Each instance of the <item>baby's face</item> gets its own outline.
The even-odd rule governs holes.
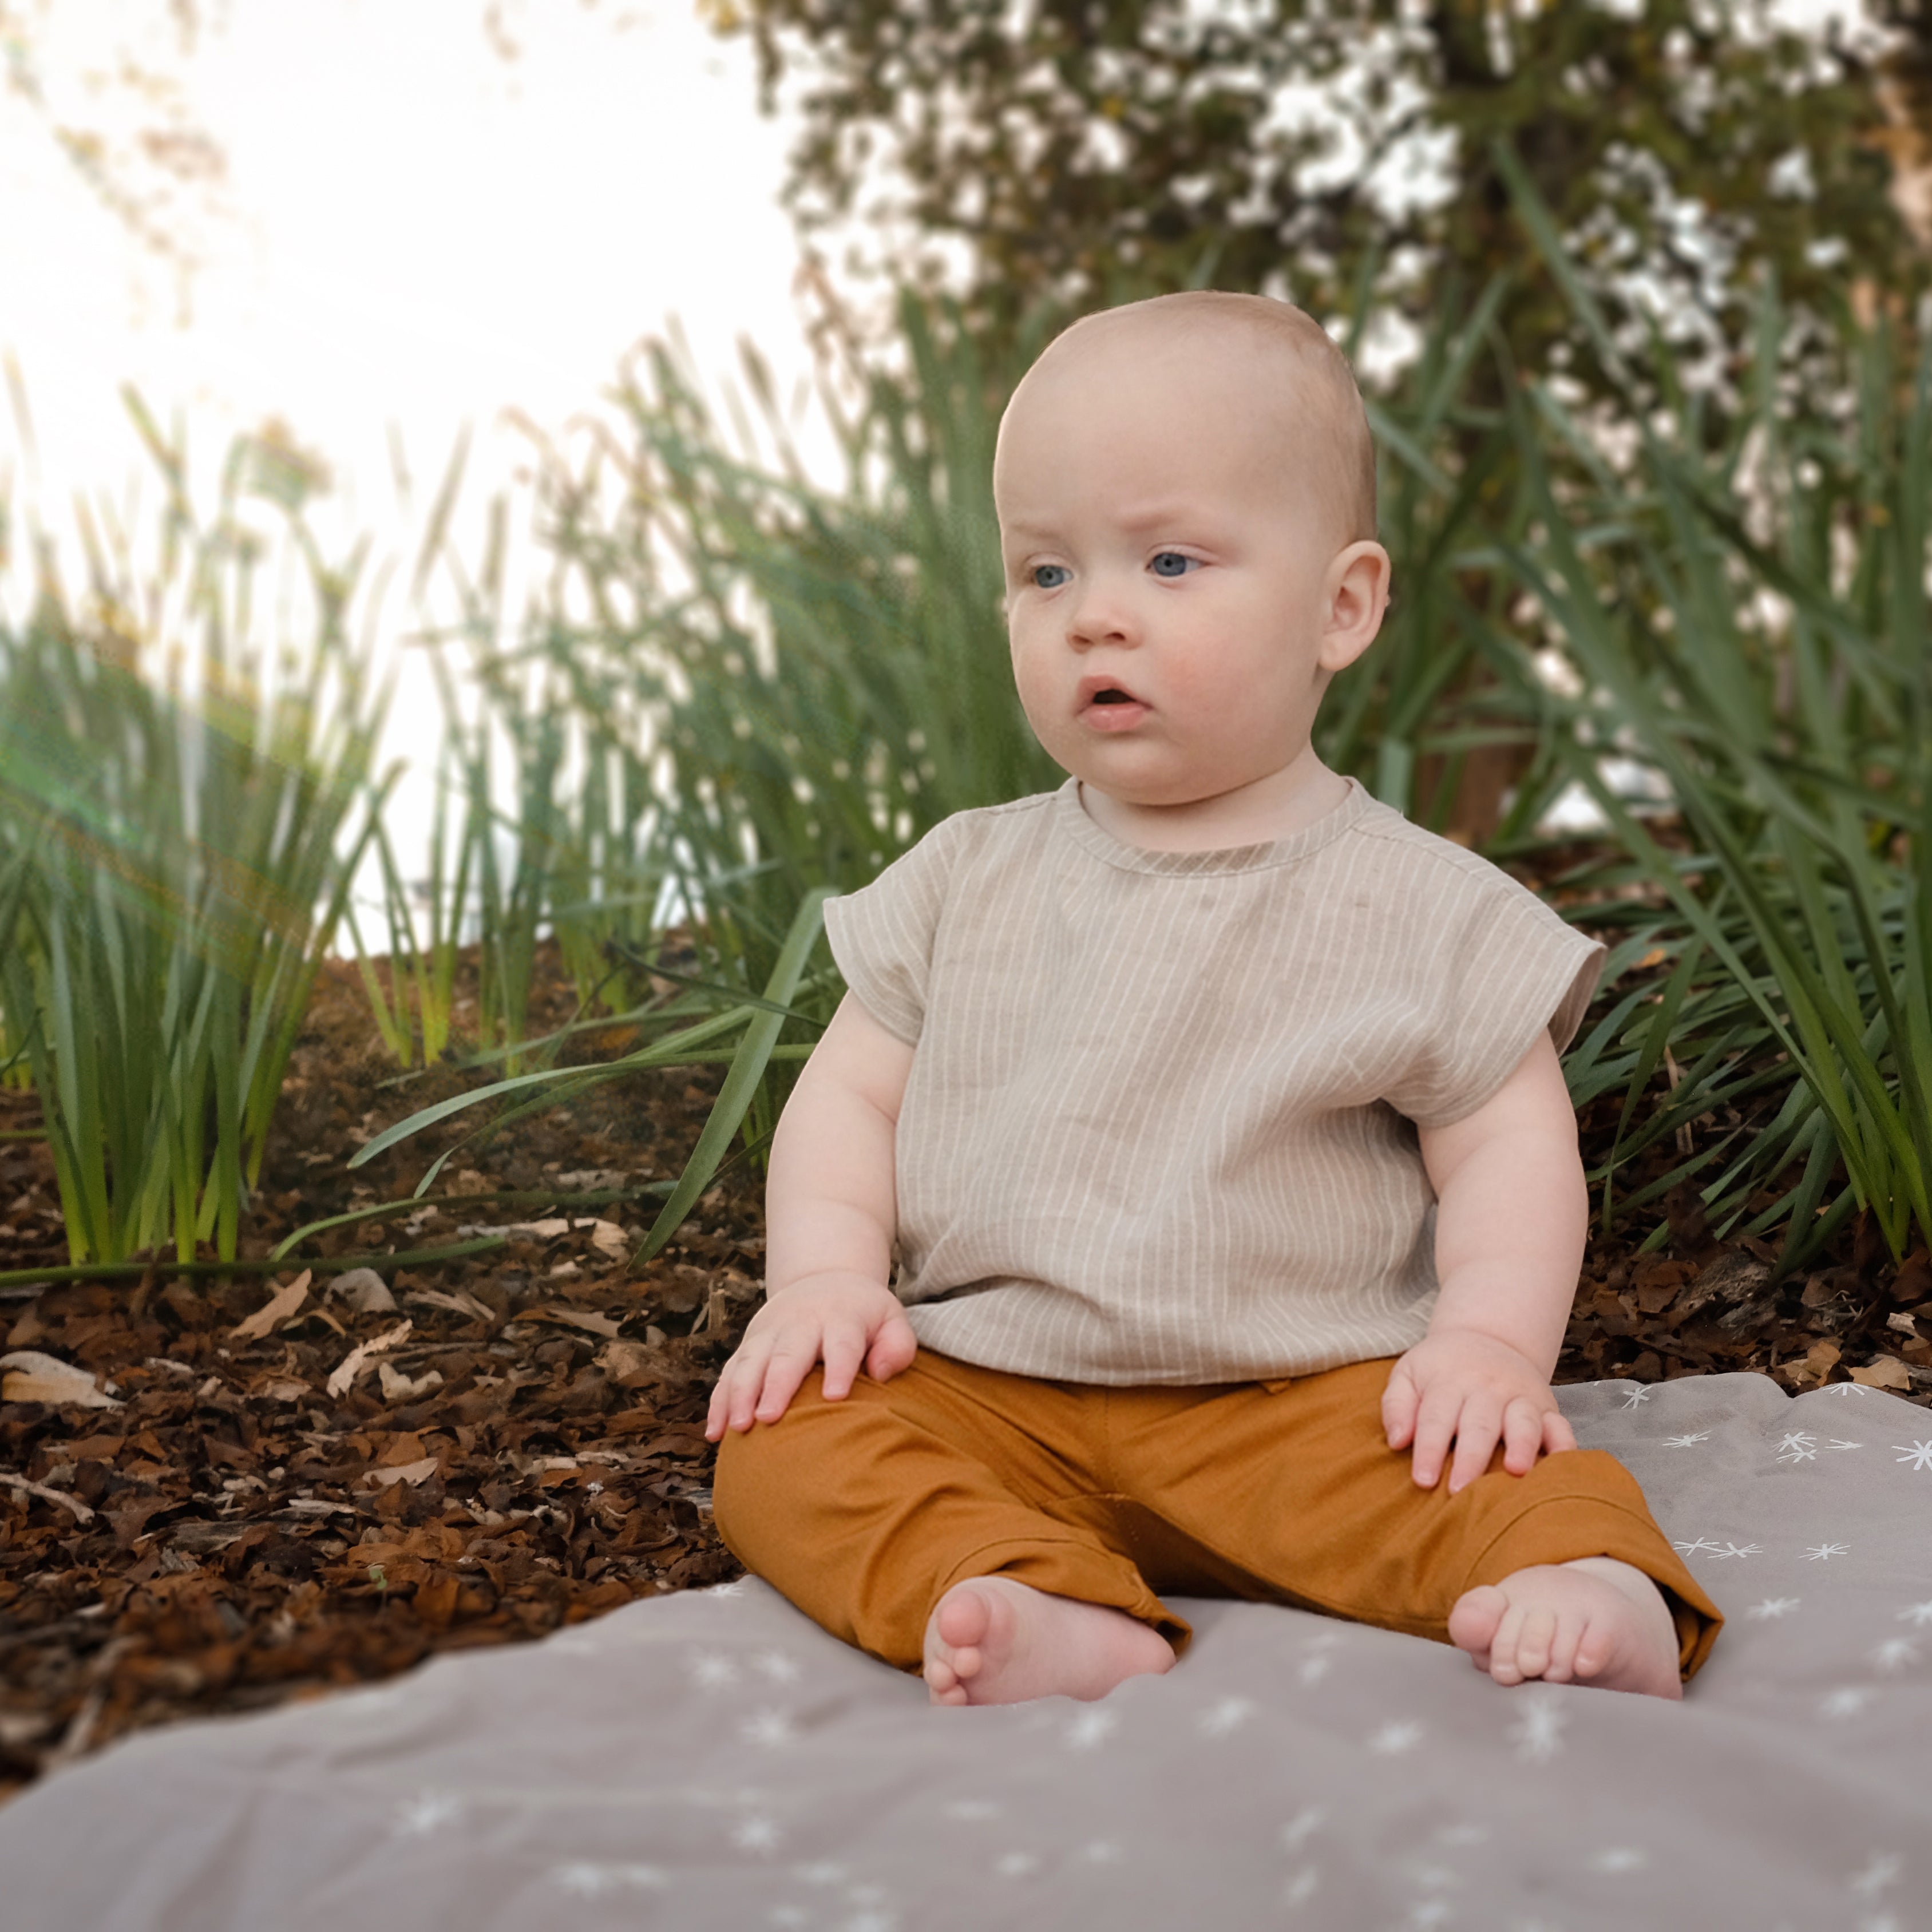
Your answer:
[[[1002,427],[994,485],[1001,531],[1012,661],[1020,698],[1032,728],[1056,763],[1096,790],[1130,806],[1192,805],[1270,778],[1304,757],[1327,680],[1360,645],[1336,658],[1331,578],[1352,544],[1303,472],[1319,437],[1296,435],[1292,409],[1258,400],[1251,357],[1138,340],[1129,336],[1036,368],[1016,395]]]

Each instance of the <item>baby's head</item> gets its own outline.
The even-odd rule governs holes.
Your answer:
[[[1051,754],[1095,791],[1130,810],[1174,814],[1239,793],[1263,814],[1304,794],[1322,770],[1308,746],[1315,712],[1329,678],[1372,641],[1387,595],[1388,559],[1375,539],[1375,463],[1363,405],[1346,361],[1317,323],[1290,305],[1256,296],[1205,292],[1158,298],[1086,317],[1055,340],[1021,382],[1002,422],[994,471],[1016,674],[1028,717]]]

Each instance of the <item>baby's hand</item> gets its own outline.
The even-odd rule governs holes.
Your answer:
[[[1448,1487],[1452,1496],[1486,1472],[1499,1440],[1504,1448],[1504,1468],[1513,1474],[1526,1474],[1541,1453],[1574,1449],[1576,1437],[1557,1407],[1552,1390],[1526,1357],[1504,1342],[1476,1330],[1454,1329],[1430,1335],[1400,1359],[1392,1370],[1382,1400],[1382,1417],[1390,1447],[1397,1451],[1414,1442],[1413,1474],[1419,1486],[1434,1488],[1454,1440],[1456,1450]]]
[[[828,1400],[845,1397],[862,1366],[881,1382],[910,1365],[916,1351],[916,1338],[898,1298],[880,1282],[854,1275],[830,1275],[800,1281],[770,1297],[751,1321],[744,1339],[722,1371],[709,1405],[706,1438],[718,1442],[728,1428],[746,1431],[754,1420],[772,1423],[781,1418],[807,1375],[822,1360],[824,1364],[824,1392]]]

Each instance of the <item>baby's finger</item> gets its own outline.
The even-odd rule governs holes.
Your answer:
[[[742,1432],[752,1426],[757,1400],[763,1383],[764,1365],[770,1349],[760,1337],[748,1336],[726,1366],[714,1396],[711,1412],[720,1424],[720,1436],[726,1428]]]
[[[773,1423],[782,1416],[800,1387],[819,1360],[820,1334],[815,1325],[790,1330],[772,1349],[765,1367],[762,1390],[754,1411],[758,1420]]]
[[[1413,1426],[1414,1448],[1412,1462],[1414,1479],[1420,1486],[1432,1490],[1439,1478],[1459,1426],[1458,1405],[1453,1399],[1425,1395],[1420,1399]]]
[[[1414,1378],[1404,1361],[1399,1360],[1390,1372],[1381,1400],[1382,1418],[1390,1449],[1398,1451],[1407,1445],[1414,1434],[1420,1396]]]
[[[1502,1431],[1502,1418],[1494,1398],[1477,1394],[1465,1400],[1456,1426],[1456,1449],[1448,1482],[1448,1493],[1454,1496],[1486,1472]]]
[[[1558,1410],[1552,1408],[1545,1412],[1542,1421],[1542,1444],[1546,1453],[1552,1454],[1575,1450],[1578,1443],[1572,1426]]]
[[[863,1323],[855,1319],[841,1318],[827,1323],[820,1347],[825,1366],[823,1388],[826,1400],[841,1400],[848,1394],[866,1353],[867,1336]]]
[[[1538,1405],[1526,1397],[1518,1397],[1508,1403],[1503,1418],[1502,1432],[1505,1467],[1512,1474],[1526,1474],[1534,1465],[1543,1441],[1543,1412]]]
[[[917,1354],[917,1339],[908,1318],[902,1312],[888,1318],[874,1338],[866,1361],[867,1372],[877,1381],[885,1382],[911,1365]]]

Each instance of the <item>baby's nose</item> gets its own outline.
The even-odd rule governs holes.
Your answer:
[[[1083,584],[1081,594],[1073,602],[1068,615],[1069,636],[1076,644],[1128,640],[1135,634],[1130,606],[1112,587],[1101,581],[1090,579]]]

